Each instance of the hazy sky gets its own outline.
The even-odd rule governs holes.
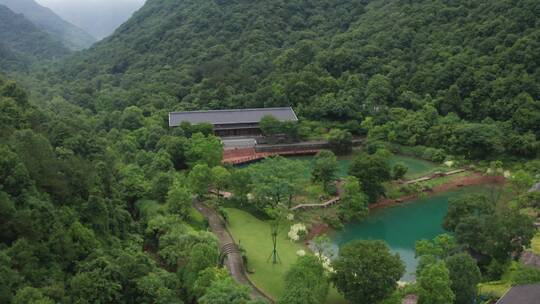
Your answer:
[[[145,2],[145,0],[35,0],[39,3],[43,5],[47,5],[51,4],[54,5],[68,3],[84,3],[99,4],[103,4],[103,3],[107,4],[112,2],[121,3],[133,3],[140,4]]]
[[[137,10],[144,4],[145,0],[35,0],[40,4],[49,8],[66,20],[78,26],[99,39],[103,38],[109,35],[119,26],[124,22]]]

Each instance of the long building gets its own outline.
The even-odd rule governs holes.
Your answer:
[[[291,121],[298,121],[296,114],[291,107],[282,107],[278,108],[265,108],[243,109],[212,110],[204,111],[173,112],[169,113],[169,127],[178,127],[183,123],[187,122],[193,124],[209,123],[213,126],[214,132],[217,136],[224,137],[253,136],[260,136],[262,133],[260,127],[260,122],[263,117],[268,116],[272,116],[282,122]]]

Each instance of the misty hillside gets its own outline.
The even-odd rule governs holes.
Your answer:
[[[0,3],[10,8],[14,12],[22,14],[32,22],[39,28],[50,34],[57,39],[63,42],[65,46],[72,50],[79,50],[87,48],[93,44],[96,40],[95,38],[79,28],[67,22],[61,18],[51,10],[42,6],[33,0],[0,0]]]
[[[41,3],[51,9],[57,14],[67,21],[83,29],[94,37],[100,40],[110,35],[123,23],[129,19],[136,10],[143,6],[145,0],[103,0],[83,1],[61,0],[37,0]]]
[[[22,69],[35,60],[52,59],[58,59],[71,53],[61,42],[54,39],[47,33],[39,29],[22,15],[13,12],[5,6],[0,5],[0,69],[5,70],[18,70]]]

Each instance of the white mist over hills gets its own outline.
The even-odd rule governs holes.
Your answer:
[[[39,3],[51,9],[66,20],[78,26],[99,39],[101,39],[109,35],[124,22],[137,10],[145,3],[145,0],[35,0]]]

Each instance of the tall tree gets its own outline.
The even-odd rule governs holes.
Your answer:
[[[192,167],[198,164],[205,164],[211,167],[217,166],[221,164],[222,159],[223,155],[223,149],[222,144],[220,139],[212,135],[206,137],[201,133],[195,133],[189,141],[187,150],[186,150],[185,154],[188,164]]]
[[[212,170],[205,164],[196,164],[190,172],[188,176],[189,183],[193,191],[200,197],[201,197],[207,194],[212,181]]]
[[[438,262],[428,266],[422,270],[418,278],[418,288],[419,304],[444,304],[453,303],[455,296],[452,291],[449,271],[443,262]]]
[[[397,281],[401,278],[405,271],[404,263],[400,260],[399,255],[392,255],[387,245],[381,241],[353,241],[340,248],[338,257],[333,263],[333,267],[336,272],[331,275],[331,279],[338,291],[344,295],[346,299],[354,303],[379,303],[393,292],[397,286]]]
[[[284,294],[279,298],[278,303],[289,304],[320,304],[325,303],[329,288],[328,279],[325,270],[319,260],[313,256],[306,256],[302,257],[299,257],[295,264],[288,270],[285,276],[285,283],[287,287]]]
[[[225,188],[230,185],[231,181],[231,175],[229,171],[225,168],[220,166],[215,166],[217,167],[212,168],[212,183],[215,188],[216,192],[216,195],[219,199],[221,196],[221,191]]]
[[[205,295],[198,299],[198,303],[203,304],[249,304],[250,302],[249,288],[247,286],[238,284],[230,278],[226,278],[228,279],[219,280],[213,283],[208,289]]]
[[[448,269],[451,282],[451,289],[455,296],[454,304],[469,304],[473,302],[477,295],[477,286],[480,282],[481,278],[481,273],[474,259],[468,253],[458,253],[447,258],[445,262]]]
[[[350,221],[352,220],[357,221],[364,219],[368,215],[369,211],[368,204],[368,198],[362,191],[360,183],[357,178],[353,176],[348,176],[345,180],[342,186],[341,195],[341,201],[339,206],[341,215],[345,220]]]
[[[326,150],[321,150],[315,157],[313,170],[312,171],[312,179],[313,181],[321,183],[326,191],[331,190],[331,184],[335,181],[338,169],[338,165],[337,158],[333,152]]]
[[[294,161],[279,156],[266,159],[250,167],[253,188],[253,192],[258,200],[262,202],[265,206],[269,204],[275,207],[281,203],[286,203],[289,208],[292,206],[294,196],[300,192],[306,183],[306,178],[305,173],[307,169],[302,162]]]
[[[362,186],[362,190],[368,195],[370,204],[376,202],[378,199],[385,191],[383,184],[385,182],[391,180],[391,171],[389,166],[387,157],[379,151],[373,155],[365,154],[358,155],[353,161],[349,170],[349,174],[357,178],[360,182]]]
[[[187,188],[178,185],[174,185],[167,195],[167,206],[170,213],[177,215],[181,218],[185,219],[185,220],[189,219],[190,215],[190,211],[192,204],[192,196],[190,192]]]

